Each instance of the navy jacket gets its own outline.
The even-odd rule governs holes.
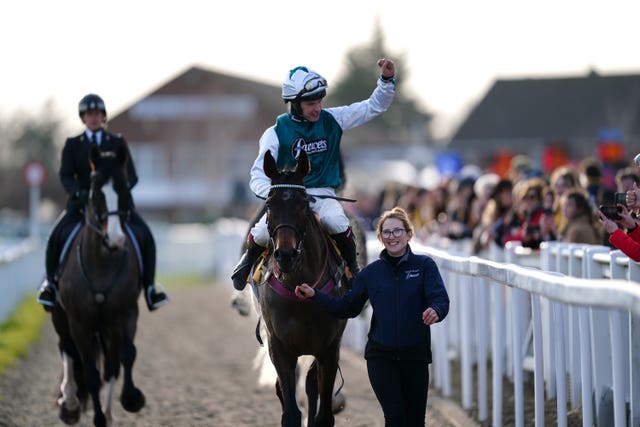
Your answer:
[[[414,254],[409,247],[406,253],[396,265],[390,258],[385,249],[381,253],[379,259],[366,266],[357,276],[351,289],[341,298],[336,298],[317,290],[312,300],[324,309],[337,317],[350,318],[358,316],[369,299],[373,310],[365,357],[370,358],[377,357],[404,360],[424,360],[431,363],[430,328],[422,322],[422,313],[429,307],[434,308],[441,322],[449,312],[449,298],[438,268],[433,259],[425,255]]]
[[[68,195],[67,210],[79,210],[83,205],[82,201],[77,200],[76,195],[78,191],[83,190],[89,191],[90,185],[90,176],[91,172],[89,158],[90,142],[84,132],[77,136],[69,138],[66,141],[62,151],[61,162],[59,172],[60,179],[64,188]],[[111,134],[102,129],[103,134],[100,146],[100,151],[115,151],[119,145],[125,145],[129,149],[123,136]],[[129,188],[133,188],[138,180],[132,157],[127,150],[129,161],[127,162],[128,174]]]

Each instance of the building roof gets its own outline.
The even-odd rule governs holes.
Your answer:
[[[541,78],[537,79],[501,79],[496,81],[485,96],[462,124],[452,138],[452,143],[464,140],[499,139],[545,139],[591,137],[595,140],[601,128],[618,128],[627,136],[640,134],[640,74],[628,75],[611,75],[603,76],[592,72],[584,77]]]
[[[173,77],[168,81],[141,98],[128,108],[109,120],[110,127],[117,132],[123,131],[131,141],[148,139],[151,128],[159,124],[166,126],[208,126],[221,124],[228,126],[230,121],[245,123],[235,130],[236,136],[256,140],[265,127],[275,121],[275,115],[285,111],[285,107],[280,97],[280,87],[221,73],[196,66],[192,66]]]

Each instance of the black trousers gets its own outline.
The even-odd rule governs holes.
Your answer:
[[[156,266],[156,247],[154,238],[150,229],[147,224],[143,219],[136,211],[132,211],[129,220],[128,224],[133,232],[140,247],[143,265],[142,278],[141,277],[142,283],[145,289],[150,285],[154,283]]]
[[[75,210],[64,210],[54,225],[47,242],[45,257],[46,276],[48,281],[52,283],[57,282],[56,274],[59,267],[63,264],[64,260],[60,260],[64,245],[76,225],[84,221],[84,217],[82,212]],[[141,255],[143,266],[141,281],[145,288],[154,282],[155,278],[156,260],[156,248],[154,239],[151,230],[143,219],[136,211],[132,211],[130,217],[128,224],[138,243]]]
[[[385,421],[385,427],[424,427],[426,411],[429,377],[428,364],[424,361],[402,361],[377,358],[367,359],[368,376],[374,392],[383,410]]]

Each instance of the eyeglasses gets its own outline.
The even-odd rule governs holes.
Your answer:
[[[397,238],[398,237],[402,236],[402,235],[406,230],[402,228],[395,228],[397,229],[389,230],[382,230],[380,235],[384,238],[388,238],[392,236]]]
[[[537,195],[535,194],[528,194],[523,197],[524,200],[532,200],[537,199]]]

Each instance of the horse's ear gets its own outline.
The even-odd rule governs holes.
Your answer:
[[[274,179],[278,175],[278,171],[277,167],[276,162],[271,153],[270,150],[267,150],[264,156],[263,165],[263,169],[265,173],[269,178]]]
[[[305,150],[300,150],[300,153],[298,157],[296,169],[296,174],[304,178],[309,174],[310,170],[310,165],[309,161],[308,156]]]
[[[101,156],[100,151],[96,145],[92,143],[89,154],[89,158],[91,169],[91,170],[95,170],[99,167],[101,160]]]

